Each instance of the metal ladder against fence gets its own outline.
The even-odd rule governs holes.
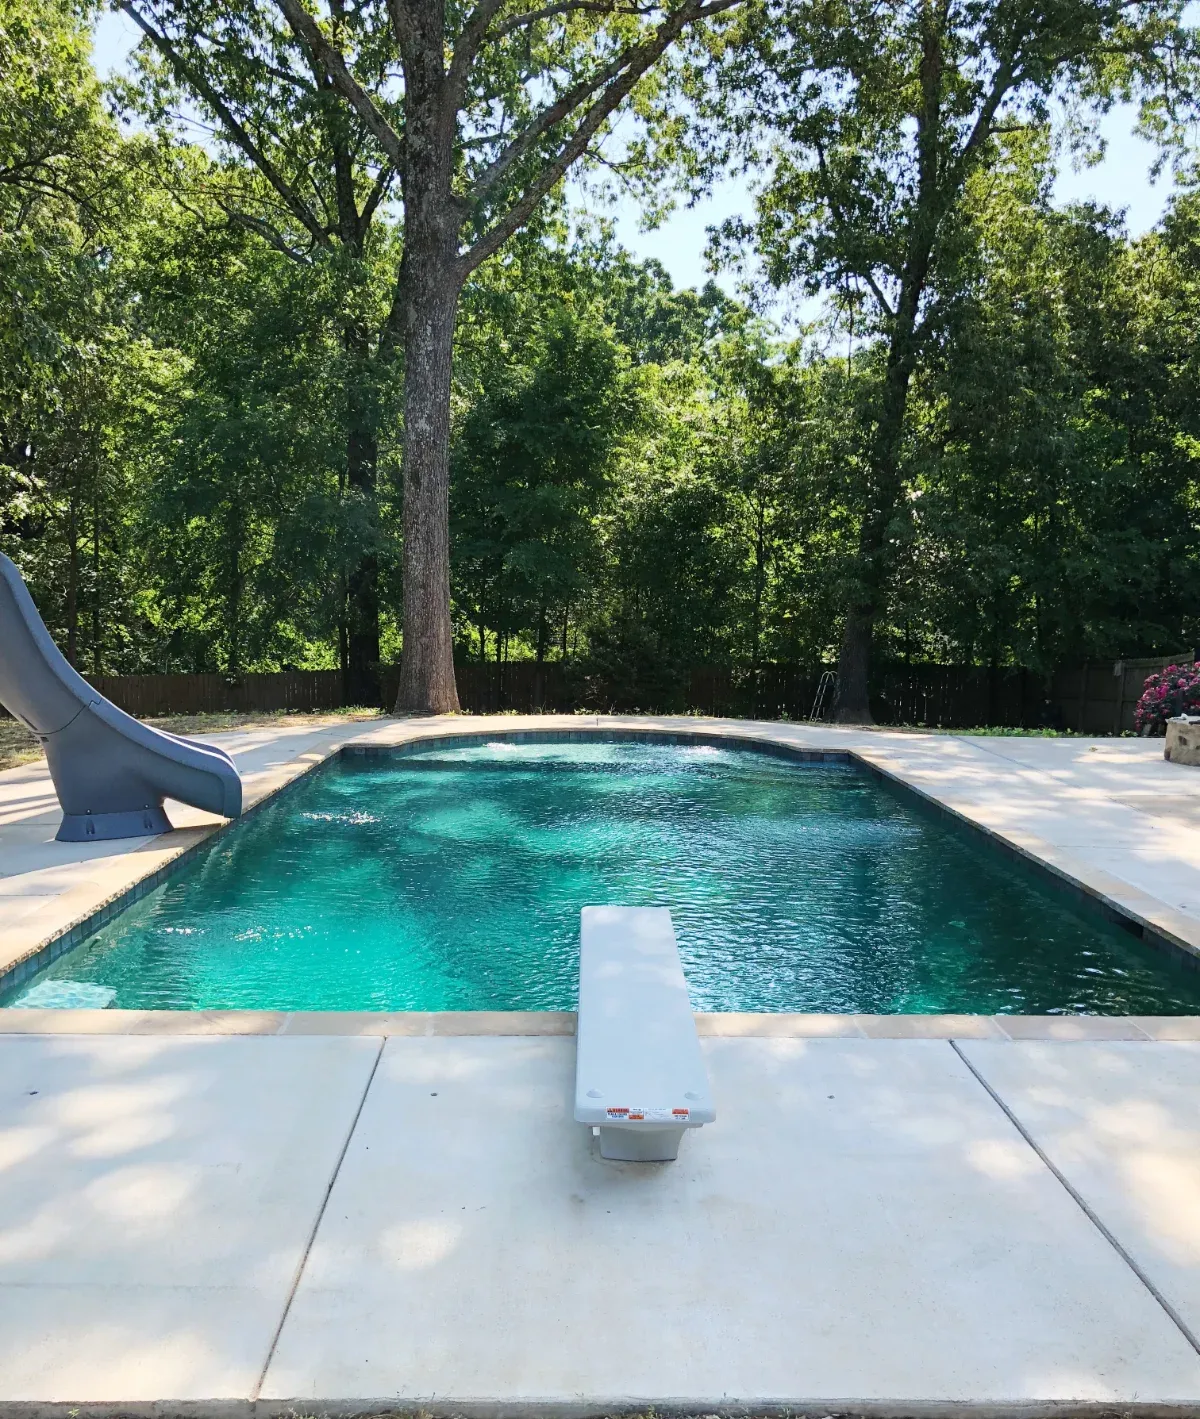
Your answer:
[[[837,671],[827,670],[822,673],[819,681],[809,719],[812,722],[823,720],[828,708],[832,708],[833,700],[836,696],[838,681]]]

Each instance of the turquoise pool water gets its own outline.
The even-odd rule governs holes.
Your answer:
[[[220,838],[190,865],[45,971],[34,985],[132,1008],[420,1009],[439,1010],[574,1008],[580,907],[590,903],[667,905],[673,913],[694,1007],[705,1010],[874,1012],[1175,1013],[1200,1011],[1200,973],[1185,969],[988,847],[852,766],[796,763],[747,750],[640,743],[486,744],[405,756],[356,755],[337,759]]]

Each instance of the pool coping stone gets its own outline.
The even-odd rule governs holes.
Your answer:
[[[11,1007],[0,1011],[0,1035],[212,1035],[392,1037],[538,1037],[575,1035],[575,1013],[551,1011],[403,1012],[146,1011],[111,1009],[44,1009]],[[1150,1043],[1200,1040],[1200,1016],[1158,1017],[927,1015],[850,1015],[808,1013],[696,1012],[697,1033],[704,1038],[767,1038],[790,1039],[851,1038],[882,1041],[899,1039],[1082,1042],[1127,1041]]]
[[[1002,1402],[963,1400],[906,1401],[806,1399],[728,1402],[723,1396],[702,1403],[615,1396],[610,1400],[485,1400],[296,1398],[291,1400],[227,1399],[176,1401],[40,1401],[0,1399],[0,1415],[5,1419],[170,1419],[379,1419],[390,1414],[410,1419],[648,1419],[824,1419],[974,1419],[1196,1419],[1196,1402],[1068,1400]]]

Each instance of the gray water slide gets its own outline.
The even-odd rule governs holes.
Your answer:
[[[162,804],[166,797],[227,818],[238,817],[242,807],[242,783],[231,758],[218,748],[159,731],[139,722],[106,700],[71,667],[52,640],[15,564],[0,552],[0,702],[41,740],[64,817],[56,839],[73,842],[143,836],[172,830]]]

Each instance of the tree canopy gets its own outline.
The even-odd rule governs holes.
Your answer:
[[[770,4],[743,17],[744,34],[734,35],[719,58],[716,100],[710,101],[716,148],[749,144],[749,161],[763,170],[755,222],[735,234],[755,241],[773,283],[802,282],[811,293],[842,291],[850,310],[861,303],[866,329],[886,351],[855,503],[857,553],[844,566],[838,714],[849,721],[867,719],[870,651],[905,540],[912,504],[902,451],[911,383],[940,337],[972,269],[985,186],[1021,144],[1047,128],[1054,98],[1108,105],[1117,96],[1139,96],[1145,122],[1177,142],[1190,112],[1196,41],[1184,17],[1185,0],[1053,0],[920,0],[883,7],[866,0],[822,0],[809,4]]]
[[[637,69],[682,10],[500,5],[443,16],[442,85],[460,77],[436,182],[451,228],[426,250],[413,218],[411,70],[421,47],[384,8],[128,0],[148,33],[133,74],[103,86],[89,59],[94,12],[65,0],[0,1],[0,547],[18,561],[56,638],[85,673],[339,668],[349,701],[378,702],[381,666],[412,658],[413,585],[434,565],[413,541],[444,535],[445,654],[460,663],[559,662],[581,703],[628,709],[685,709],[689,672],[715,664],[755,679],[771,664],[842,667],[843,714],[863,716],[877,667],[903,662],[1025,668],[1039,675],[1086,658],[1177,652],[1194,641],[1200,576],[1200,430],[1194,394],[1200,362],[1200,190],[1186,165],[1163,221],[1132,240],[1118,211],[1053,202],[1058,98],[1098,104],[1140,94],[1147,128],[1178,149],[1190,109],[1191,36],[1172,5],[945,5],[692,8],[675,38]],[[637,173],[686,182],[751,157],[760,166],[755,210],[720,234],[718,259],[757,253],[764,287],[804,287],[821,301],[819,319],[780,331],[754,293],[675,289],[661,265],[636,260],[604,231],[569,221],[558,178],[626,104],[645,117],[627,156]],[[437,310],[415,303],[412,262],[436,259]],[[414,529],[414,501],[433,487],[447,516]],[[437,654],[407,704],[433,705]],[[436,316],[446,340],[426,349],[420,323]]]

